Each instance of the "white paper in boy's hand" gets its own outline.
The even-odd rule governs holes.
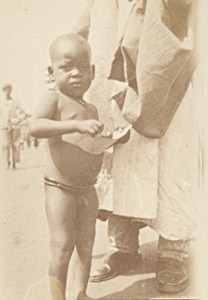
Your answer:
[[[76,135],[76,138],[72,138],[72,134],[63,135],[62,138],[63,141],[68,142],[75,145],[79,147],[83,150],[89,153],[97,155],[102,153],[104,151],[122,138],[126,135],[127,135],[132,125],[128,125],[130,126],[120,129],[116,130],[111,134],[107,136],[104,136],[100,133],[93,137],[91,135],[87,134],[82,134]]]
[[[126,127],[117,127],[119,128],[115,130],[112,134],[112,139],[116,139],[117,140],[125,136],[131,128],[133,126],[131,125],[130,125]]]

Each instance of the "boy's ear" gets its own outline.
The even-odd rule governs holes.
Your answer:
[[[92,80],[94,80],[95,76],[95,65],[93,64],[91,65],[92,75]]]
[[[54,70],[53,72],[53,67],[52,66],[48,66],[47,69],[48,75],[53,76]]]
[[[54,75],[54,71],[52,66],[48,66],[47,69],[47,75],[48,79],[47,80],[46,79],[47,83],[51,83],[55,81]]]

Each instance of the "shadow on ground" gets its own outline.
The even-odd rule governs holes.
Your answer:
[[[142,245],[141,250],[141,256],[139,260],[135,261],[135,266],[130,270],[124,274],[110,280],[98,283],[90,283],[90,295],[102,295],[95,299],[98,300],[105,300],[109,299],[114,300],[133,300],[168,299],[186,299],[191,300],[200,299],[196,297],[196,290],[194,286],[193,278],[193,265],[194,263],[192,255],[186,262],[186,266],[189,271],[190,275],[190,279],[188,288],[184,291],[180,293],[174,294],[166,294],[161,292],[157,290],[155,280],[156,254],[157,245],[157,241],[153,241]],[[93,268],[99,267],[100,260],[105,254],[102,254],[94,256],[93,261]]]

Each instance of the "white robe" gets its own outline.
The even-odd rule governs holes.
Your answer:
[[[151,139],[140,135],[132,129],[130,140],[126,144],[115,146],[113,154],[113,188],[107,195],[107,205],[115,214],[137,218],[149,224],[167,239],[175,240],[188,237],[193,230],[197,222],[197,213],[201,196],[200,184],[201,180],[201,153],[200,116],[199,111],[200,99],[194,96],[191,84],[165,135],[160,139]],[[95,2],[91,14],[91,23],[89,40],[92,47],[93,59],[96,66],[96,78],[87,97],[98,107],[100,118],[108,128],[122,124],[128,124],[122,118],[115,104],[108,101],[113,91],[114,84],[107,79],[116,44],[115,36],[119,33],[119,26],[123,25],[122,21],[129,13],[131,4],[121,0],[104,0]]]

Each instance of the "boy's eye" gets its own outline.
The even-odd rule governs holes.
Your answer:
[[[84,63],[80,65],[80,69],[83,70],[89,69],[90,67],[91,66],[87,63]]]
[[[62,66],[61,69],[63,69],[65,71],[70,71],[71,70],[71,66],[69,65],[65,66]]]
[[[72,64],[71,63],[67,63],[67,64],[60,65],[60,69],[64,71],[70,71],[72,68]]]
[[[77,65],[77,67],[80,71],[84,71],[89,69],[90,68],[90,64],[88,63],[79,63],[81,64]],[[60,66],[60,69],[64,71],[64,72],[68,72],[72,70],[74,66],[71,64],[66,64],[68,65],[64,65]]]

